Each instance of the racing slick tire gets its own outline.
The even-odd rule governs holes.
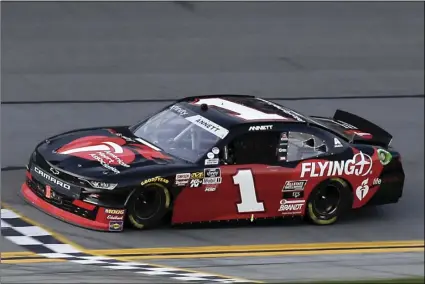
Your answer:
[[[307,220],[316,225],[329,225],[333,224],[351,208],[353,200],[353,197],[351,189],[348,183],[342,179],[338,178],[332,178],[321,183],[313,189],[307,201],[306,216]]]
[[[160,183],[150,183],[136,189],[130,197],[126,207],[127,209],[127,221],[134,229],[147,229],[155,227],[161,224],[164,217],[168,212],[171,202],[170,193],[166,186]]]

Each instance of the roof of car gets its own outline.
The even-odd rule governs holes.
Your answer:
[[[178,100],[177,102],[188,104],[191,108],[195,107],[196,111],[203,116],[225,127],[230,127],[236,124],[262,122],[305,122],[309,120],[309,118],[293,110],[268,100],[253,96],[245,95],[238,95],[225,94],[221,95],[211,95],[188,97]],[[208,106],[202,110],[202,105]]]

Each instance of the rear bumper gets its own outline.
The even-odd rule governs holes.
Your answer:
[[[386,204],[397,203],[403,194],[404,183],[405,181],[405,176],[401,162],[399,160],[395,160],[385,167],[380,177],[382,183],[381,184],[378,190],[366,205],[382,205]]]
[[[27,176],[27,180],[21,187],[21,195],[27,202],[49,215],[68,223],[85,228],[100,231],[108,231],[119,232],[123,230],[124,226],[125,209],[119,209],[105,208],[78,200],[74,200],[60,196],[60,201],[50,199],[44,196],[44,189],[37,187],[31,181],[31,177]]]

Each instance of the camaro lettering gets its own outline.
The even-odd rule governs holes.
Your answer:
[[[142,182],[141,183],[142,186],[148,183],[159,182],[161,182],[167,184],[169,183],[169,180],[166,179],[158,176],[159,177],[150,178],[146,180],[145,180]]]
[[[333,176],[348,175],[365,176],[371,172],[372,166],[372,160],[370,156],[361,152],[354,155],[352,159],[344,161],[321,161],[312,163],[310,162],[302,163],[301,168],[301,176],[302,178],[306,176],[313,177]]]
[[[47,174],[43,171],[38,168],[39,167],[34,167],[35,172],[44,178],[53,183],[61,187],[69,190],[71,189],[70,185],[67,184],[61,181],[56,179],[56,178]]]

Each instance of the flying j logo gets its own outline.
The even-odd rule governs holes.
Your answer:
[[[125,167],[129,167],[129,163],[133,162],[137,154],[139,154],[145,158],[150,160],[155,158],[162,159],[167,159],[167,156],[153,148],[143,144],[131,143],[127,144],[126,140],[119,137],[94,136],[85,137],[79,138],[63,146],[56,151],[56,153],[64,155],[70,155],[89,160],[96,160],[103,164],[116,166],[120,165]]]
[[[302,178],[306,176],[313,177],[334,176],[338,175],[339,176],[344,174],[347,175],[365,176],[371,172],[372,166],[372,160],[370,156],[361,152],[354,155],[353,158],[345,161],[326,161],[310,162],[302,163],[301,168],[301,176]]]

